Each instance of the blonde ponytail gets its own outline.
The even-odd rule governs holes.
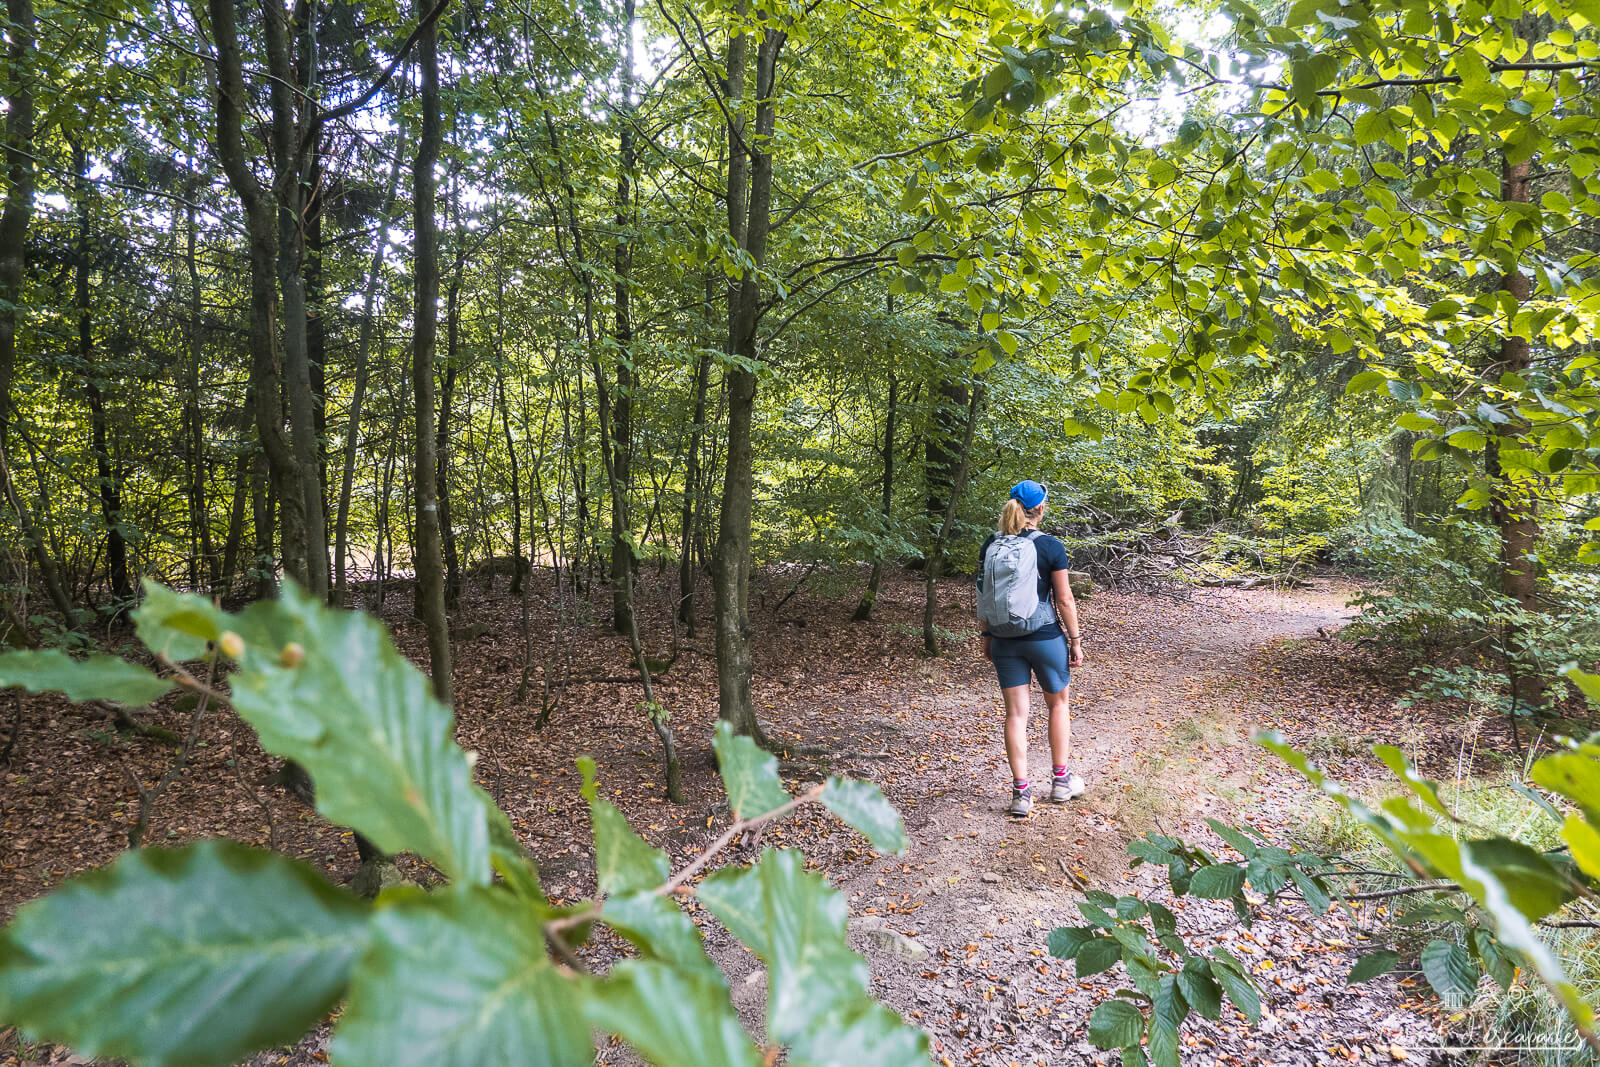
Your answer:
[[[1031,510],[1025,509],[1018,500],[1012,498],[1007,500],[1000,514],[998,526],[1000,534],[1011,536],[1019,535],[1031,522],[1036,523],[1043,517],[1044,507],[1043,503]]]
[[[1014,499],[1008,499],[1003,508],[999,518],[999,532],[1004,535],[1015,536],[1023,530],[1026,524],[1025,511],[1020,502]]]

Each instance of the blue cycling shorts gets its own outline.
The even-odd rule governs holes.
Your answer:
[[[1043,691],[1052,694],[1062,691],[1070,682],[1067,641],[1062,636],[1041,639],[991,637],[991,655],[1001,688],[1029,685],[1031,677],[1036,676]]]

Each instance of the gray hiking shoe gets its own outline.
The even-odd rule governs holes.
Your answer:
[[[1018,818],[1025,818],[1029,816],[1033,807],[1033,801],[1031,790],[1018,790],[1014,788],[1012,801],[1007,811],[1008,815]]]
[[[1075,772],[1070,772],[1064,776],[1052,777],[1050,800],[1055,803],[1066,803],[1079,797],[1086,791],[1084,780]]]

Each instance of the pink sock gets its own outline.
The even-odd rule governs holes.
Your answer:
[[[1066,776],[1067,772],[1067,765],[1053,765],[1053,776],[1058,778]]]

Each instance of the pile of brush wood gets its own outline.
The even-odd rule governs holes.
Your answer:
[[[1129,520],[1089,507],[1079,507],[1047,524],[1047,531],[1059,538],[1068,549],[1074,570],[1085,572],[1096,584],[1118,591],[1185,599],[1196,586],[1247,588],[1266,586],[1281,588],[1307,585],[1314,561],[1301,554],[1274,558],[1271,544],[1245,538],[1194,533],[1183,530],[1181,510],[1156,523]]]

